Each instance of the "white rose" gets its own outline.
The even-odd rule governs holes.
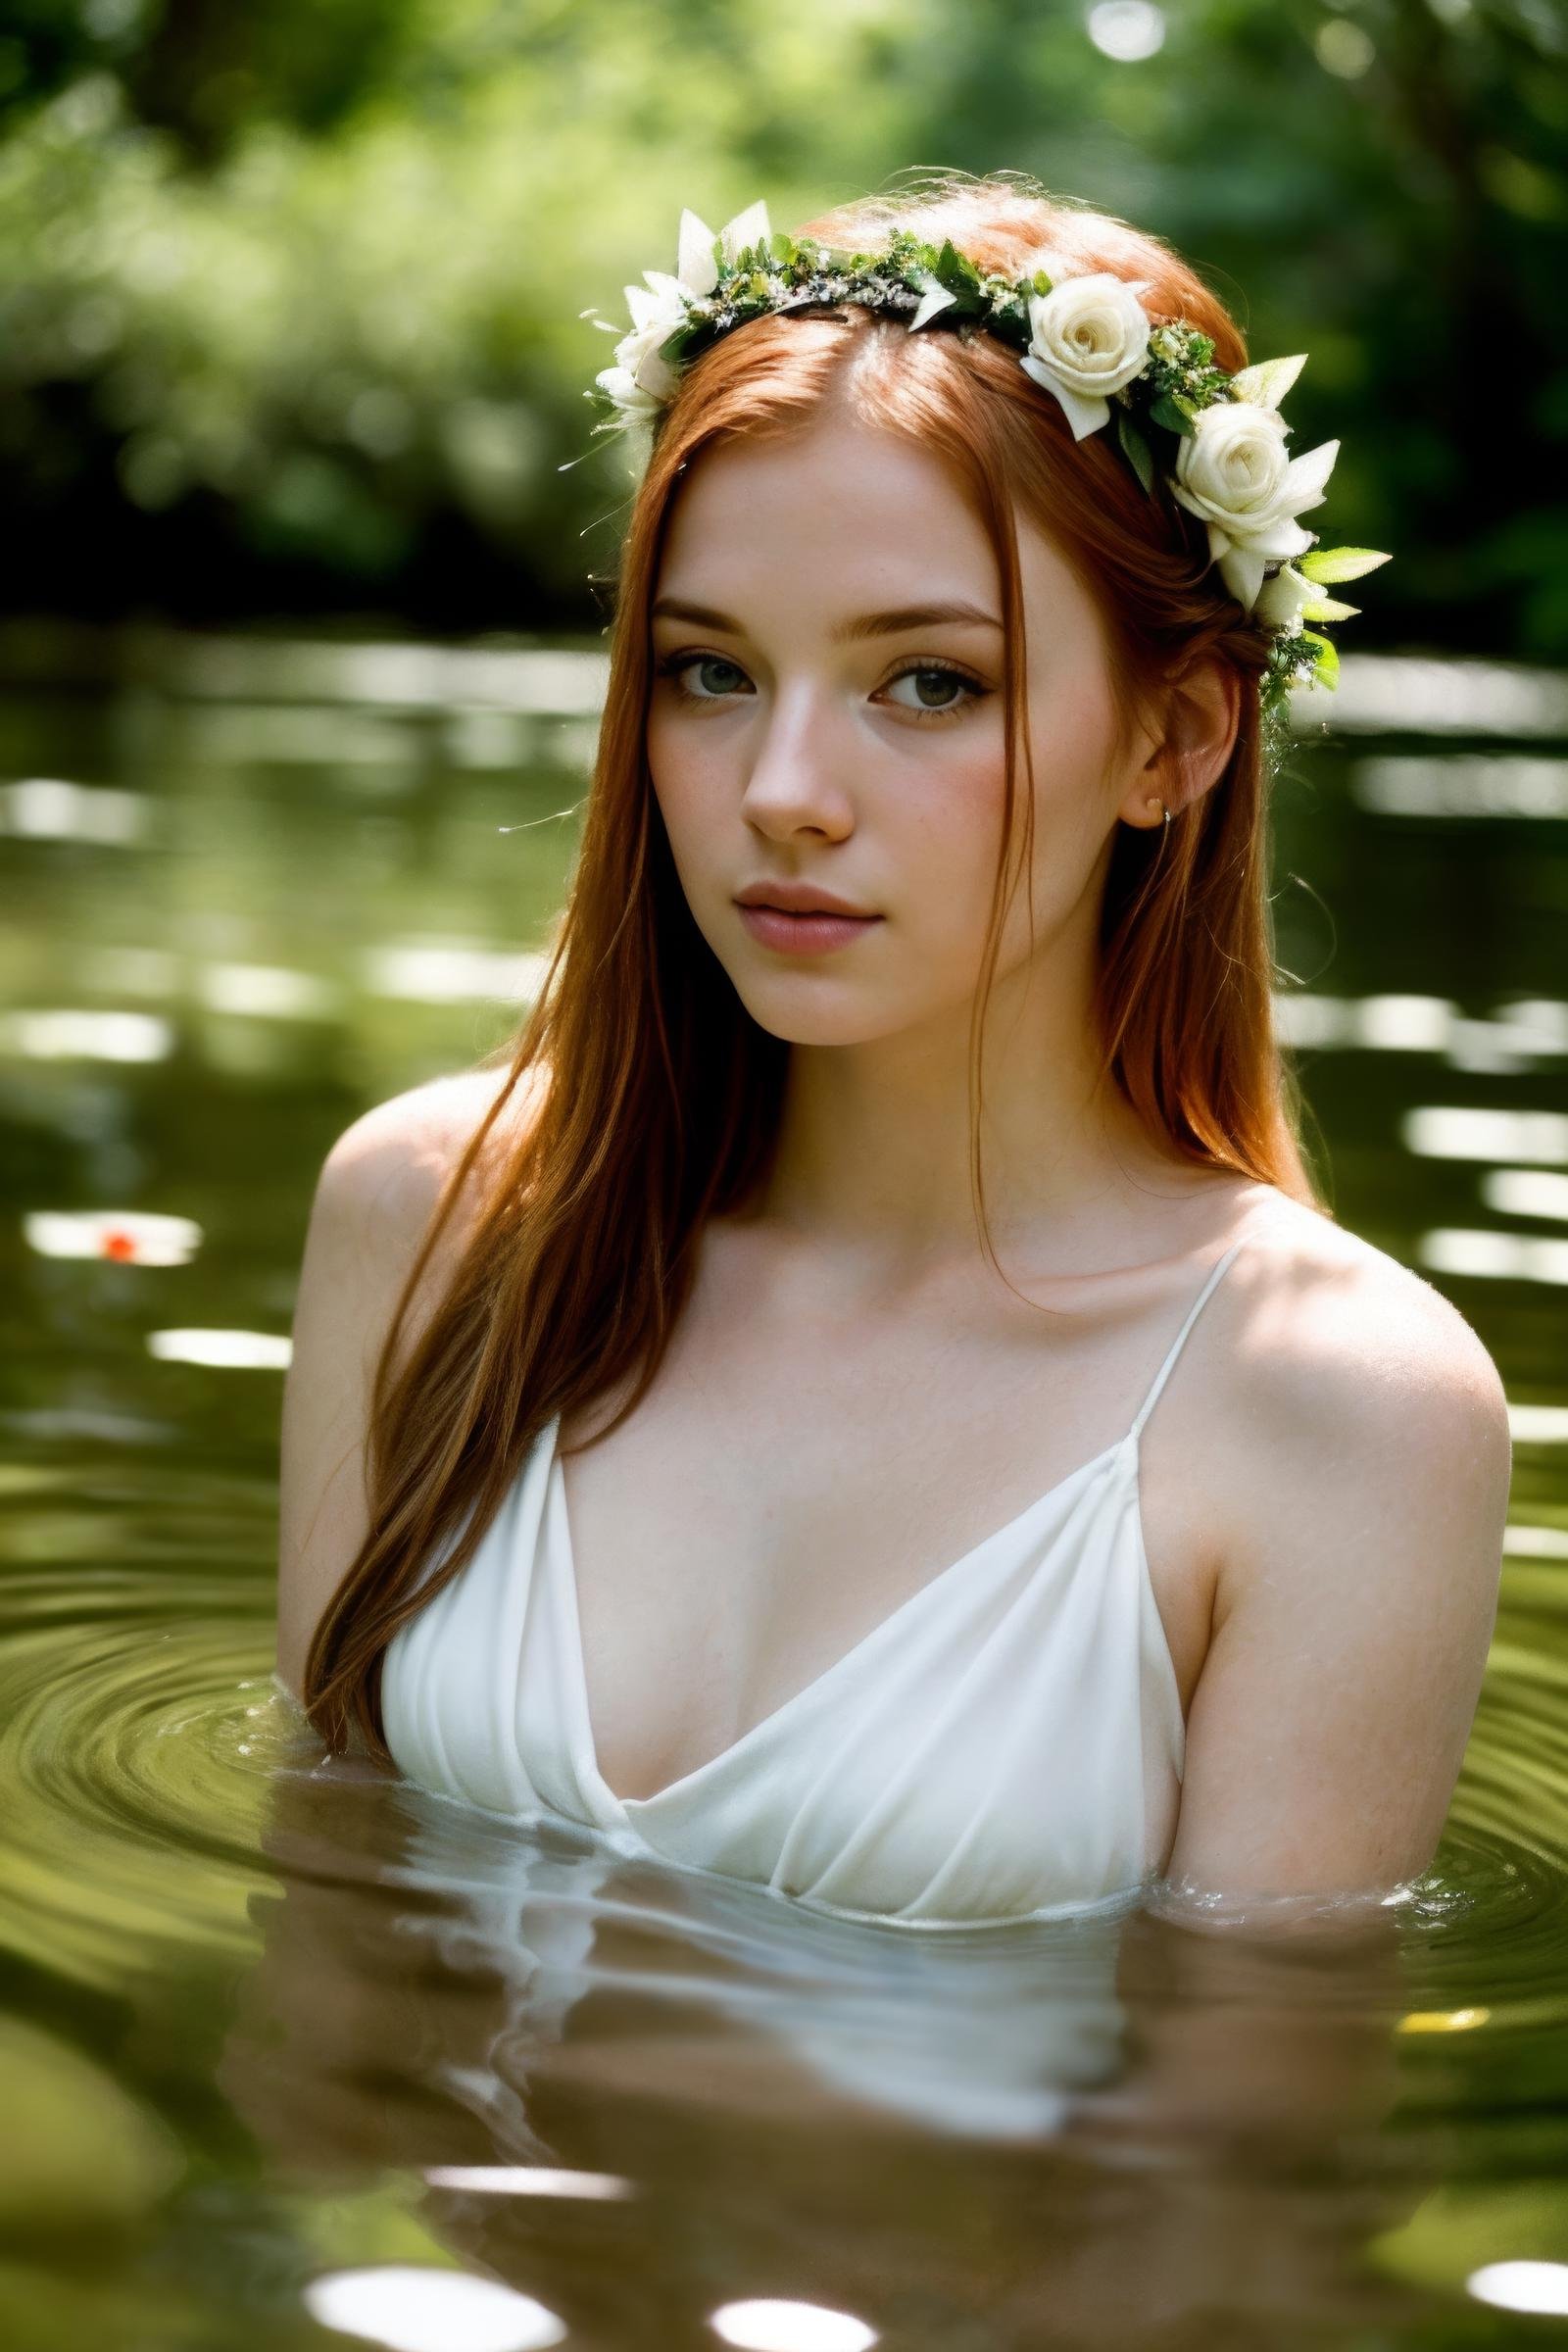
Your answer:
[[[1296,515],[1321,502],[1340,445],[1336,439],[1293,460],[1284,447],[1290,429],[1276,408],[1222,399],[1198,413],[1193,435],[1180,437],[1171,488],[1176,500],[1207,523],[1209,549],[1232,594],[1250,612],[1262,587],[1265,564],[1300,555],[1314,540],[1296,520]]]
[[[1104,425],[1111,416],[1106,395],[1123,387],[1144,368],[1152,324],[1138,298],[1148,285],[1135,285],[1112,272],[1096,272],[1063,279],[1047,293],[1029,297],[1030,350],[1020,363],[1033,379],[1054,394],[1063,407],[1076,441]]]

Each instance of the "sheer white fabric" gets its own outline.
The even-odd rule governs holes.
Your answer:
[[[1126,1900],[1161,1864],[1174,1827],[1185,1753],[1178,1685],[1149,1575],[1140,1517],[1140,1434],[1200,1309],[1242,1245],[1236,1243],[1211,1268],[1128,1432],[931,1580],[825,1671],[715,1757],[646,1798],[617,1798],[600,1774],[592,1734],[556,1419],[538,1433],[510,1494],[465,1570],[394,1636],[383,1660],[382,1710],[386,1742],[401,1774],[425,1789],[514,1820],[561,1817],[598,1832],[617,1849],[741,1880],[831,1912],[927,1929],[1049,1917]]]

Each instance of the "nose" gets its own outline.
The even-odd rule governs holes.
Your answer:
[[[804,682],[777,690],[768,704],[760,696],[757,720],[748,731],[749,763],[742,803],[743,816],[765,838],[783,840],[804,831],[838,841],[854,829],[854,809],[847,784],[849,749],[843,715],[834,711],[828,690]]]

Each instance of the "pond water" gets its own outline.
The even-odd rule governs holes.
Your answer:
[[[534,2345],[1010,2352],[1026,2346],[1462,2346],[1538,2341],[1568,2298],[1568,683],[1477,664],[1348,659],[1338,703],[1318,695],[1278,794],[1275,885],[1283,1001],[1340,1217],[1447,1291],[1493,1349],[1514,1405],[1515,1478],[1498,1640],[1439,1864],[1362,1946],[1273,1951],[1124,1917],[936,1937],[815,1917],[763,1894],[506,1826],[321,1755],[271,1688],[276,1415],[296,1268],[314,1174],[331,1139],[367,1103],[478,1055],[513,1026],[564,894],[603,671],[594,647],[328,645],[15,633],[0,643],[2,1262],[0,1507],[0,2322],[14,2347],[290,2347],[363,2340],[454,2352]]]

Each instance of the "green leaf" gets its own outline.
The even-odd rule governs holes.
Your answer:
[[[1238,400],[1268,409],[1277,409],[1298,374],[1308,355],[1300,354],[1251,366],[1238,372],[1232,379],[1233,393]]]
[[[775,230],[769,241],[769,249],[773,258],[782,263],[788,264],[793,258],[795,251],[794,240],[786,230]]]
[[[1323,599],[1300,608],[1300,616],[1303,620],[1322,621],[1337,621],[1356,616],[1361,609],[1334,599]]]
[[[1388,553],[1349,547],[1329,549],[1313,549],[1296,560],[1297,568],[1305,576],[1320,584],[1338,584],[1357,578],[1392,559]]]
[[[1029,283],[1032,291],[1038,295],[1044,295],[1052,291],[1053,281],[1045,270],[1041,269],[1036,271]]]
[[[1180,434],[1193,437],[1196,430],[1189,408],[1181,403],[1178,397],[1167,391],[1161,394],[1150,407],[1148,413],[1151,421]]]
[[[1340,665],[1338,652],[1332,642],[1311,630],[1303,629],[1300,633],[1303,639],[1318,649],[1314,667],[1311,673],[1311,682],[1333,688],[1337,686]]]
[[[1154,476],[1152,457],[1147,439],[1127,410],[1118,407],[1115,412],[1118,435],[1121,447],[1131,462],[1145,492],[1152,493]]]
[[[945,240],[933,266],[934,274],[945,288],[956,293],[978,292],[981,285],[980,273],[966,256],[957,251],[950,238]]]

